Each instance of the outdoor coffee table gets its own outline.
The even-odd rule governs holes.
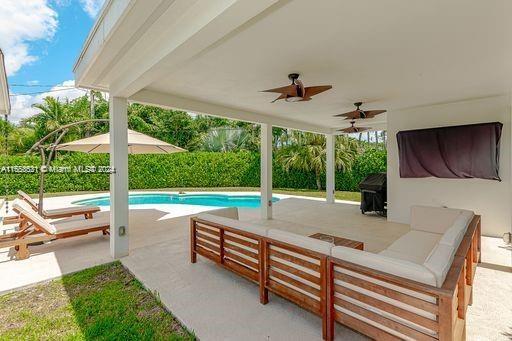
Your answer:
[[[362,242],[349,239],[330,235],[322,233],[316,233],[314,234],[309,236],[309,237],[332,243],[336,246],[341,246],[362,250],[364,250],[364,243]]]

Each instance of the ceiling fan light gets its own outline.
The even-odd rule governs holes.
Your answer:
[[[297,102],[302,100],[304,98],[295,96],[289,96],[291,97],[286,97],[285,100],[287,102]]]

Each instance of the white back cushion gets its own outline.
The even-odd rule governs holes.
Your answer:
[[[436,283],[437,287],[441,287],[443,284],[452,262],[455,253],[455,249],[451,246],[443,244],[438,244],[432,251],[432,252],[427,259],[424,264],[425,267],[431,271],[435,275],[436,279]]]
[[[382,255],[340,246],[336,246],[331,249],[331,255],[336,258],[360,265],[394,275],[402,277],[426,284],[436,286],[437,281],[433,273],[423,266],[412,262],[400,259],[392,258]]]
[[[463,212],[473,212],[459,209],[438,207],[422,206],[411,206],[411,221],[410,225],[412,230],[417,230],[440,234],[444,234],[453,224],[458,217]]]
[[[468,226],[474,216],[473,212],[469,211],[463,211],[455,221],[451,227],[445,232],[440,240],[440,243],[451,246],[456,249],[457,249],[465,234]]]
[[[17,191],[18,195],[24,199],[26,201],[33,207],[37,207],[38,205],[29,195],[24,192],[20,190]]]
[[[219,216],[206,213],[197,216],[197,218],[203,220],[225,226],[244,231],[258,235],[262,236],[266,236],[268,228],[263,226],[249,223],[229,218]]]
[[[267,236],[273,239],[314,251],[327,255],[330,255],[330,252],[333,245],[327,242],[313,238],[304,236],[289,232],[276,229],[269,229]]]

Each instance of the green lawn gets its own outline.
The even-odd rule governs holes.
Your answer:
[[[281,194],[296,195],[309,197],[324,198],[326,197],[326,191],[311,190],[291,189],[276,189],[272,191],[275,193]],[[360,202],[360,192],[336,191],[335,196],[336,199],[341,200],[353,201]]]
[[[172,188],[148,190],[141,190],[144,191],[183,191],[187,192],[202,191],[259,191],[259,188],[254,187],[241,188],[237,187],[235,188],[227,187],[225,188],[221,187],[217,188]],[[312,190],[308,189],[273,189],[274,193],[282,194],[306,196],[308,197],[325,198],[326,196],[325,191]],[[336,191],[336,199],[343,200],[360,202],[360,193],[356,192]],[[98,192],[62,192],[58,193],[49,193],[45,194],[45,197],[49,197],[84,194],[96,193]],[[7,198],[11,200],[17,197],[16,195],[12,195]],[[32,194],[33,197],[37,197],[37,194]]]
[[[50,339],[77,340],[89,340],[93,339],[106,340],[118,339],[129,340],[195,340],[194,336],[183,327],[162,305],[157,298],[148,292],[118,261],[84,270],[44,284],[0,296],[0,340],[46,340]]]

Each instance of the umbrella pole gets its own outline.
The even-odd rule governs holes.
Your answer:
[[[38,212],[41,216],[43,211],[44,187],[44,180],[45,174],[53,158],[57,146],[68,131],[68,129],[64,129],[61,133],[57,139],[54,144],[51,145],[49,154],[47,160],[46,160],[44,148],[41,144],[39,147],[41,158],[40,178],[39,181],[39,191]]]

